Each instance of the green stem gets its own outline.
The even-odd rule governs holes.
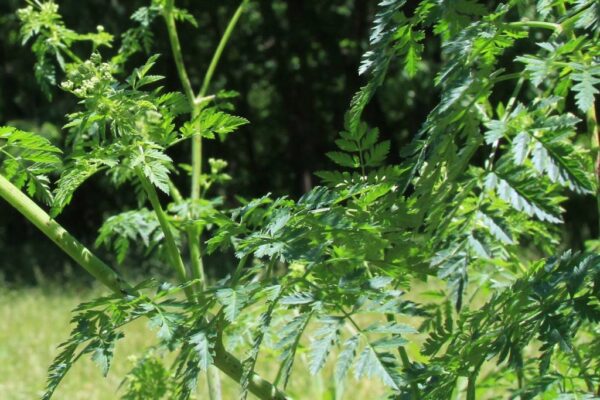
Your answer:
[[[598,126],[598,122],[595,105],[595,101],[586,114],[586,119],[589,136],[590,135],[593,146],[597,148],[595,167],[596,183],[597,188],[596,193],[597,206],[598,218],[598,233],[600,237],[600,130]]]
[[[190,95],[186,93],[193,104],[193,119],[199,115],[205,101],[203,101],[210,86],[213,77],[224,50],[243,12],[248,0],[243,0],[230,20],[222,37],[221,38],[212,58],[203,80],[203,84],[197,97],[194,97],[193,93]],[[191,195],[192,199],[200,198],[200,181],[202,170],[202,135],[195,135],[192,139],[192,182]]]
[[[202,169],[202,136],[200,132],[192,137],[192,167],[191,190],[191,199],[200,199],[200,192]],[[197,118],[201,111],[201,106],[195,104],[192,114],[192,122]]]
[[[518,79],[522,77],[523,73],[524,72],[517,72],[515,73],[511,73],[503,75],[501,75],[493,79],[493,83],[497,83],[502,82],[508,80]]]
[[[188,280],[186,270],[178,248],[174,238],[168,218],[161,205],[155,188],[146,177],[139,169],[136,169],[136,173],[157,217],[165,238],[165,244],[169,260],[171,265],[177,274],[180,282],[184,283]],[[186,296],[191,300],[195,297],[189,286],[185,288]]]
[[[586,12],[588,8],[592,6],[594,2],[592,1],[588,2],[588,4],[578,9],[580,10],[567,17],[567,11],[566,6],[564,1],[560,1],[557,5],[557,9],[560,17],[561,17],[560,24],[565,32],[573,33],[572,31],[574,26],[576,22],[580,17],[582,13]]]
[[[66,47],[61,47],[62,51],[68,56],[71,58],[72,62],[78,63],[82,63],[82,60],[73,52],[67,47],[65,46]]]
[[[517,22],[513,22],[506,24],[510,27],[515,28],[537,28],[551,30],[558,33],[560,33],[564,30],[560,24],[542,21],[519,21]]]
[[[191,261],[191,266],[192,274],[193,278],[199,280],[199,285],[202,290],[206,289],[206,282],[203,263],[202,253],[200,245],[201,229],[192,224],[187,230],[188,242]]]
[[[509,99],[502,118],[503,121],[506,121],[508,117],[511,112],[514,105],[521,90],[525,81],[525,77],[521,76],[517,82]],[[495,157],[500,143],[500,138],[492,144],[492,149],[485,164],[485,168],[488,172],[493,169]],[[480,201],[482,200],[483,192],[480,197]]]
[[[468,379],[467,392],[466,400],[476,400],[476,383],[478,375],[484,360],[480,360],[475,366],[473,372],[469,375]]]
[[[166,24],[171,49],[181,83],[189,104],[192,110],[192,121],[199,115],[200,109],[195,100],[195,95],[184,62],[180,43],[173,13],[174,7],[174,0],[168,0],[164,8],[163,16]],[[200,284],[198,289],[202,289],[204,280],[204,272],[198,240],[197,229],[194,227],[190,227],[187,232],[190,252],[192,276],[195,279],[200,279]],[[199,191],[201,171],[201,163],[202,145],[200,135],[196,135],[192,140],[192,199],[197,199],[199,196]]]
[[[206,100],[206,93],[224,49],[239,19],[248,0],[243,0],[231,19],[219,43],[206,72],[201,89],[197,97],[195,95],[185,67],[173,13],[174,7],[174,0],[167,0],[164,14],[173,55],[181,82],[192,111],[192,122],[198,117]],[[187,231],[191,264],[192,277],[200,280],[199,289],[205,289],[206,283],[202,255],[200,244],[201,229],[192,225]],[[202,174],[202,137],[199,133],[192,138],[192,161],[191,195],[192,201],[200,198],[200,182]],[[217,371],[210,367],[207,374],[210,400],[222,399],[220,381]]]
[[[576,361],[579,367],[581,375],[582,375],[586,385],[588,391],[592,393],[594,392],[594,387],[591,376],[588,374],[586,366],[583,359],[576,346],[572,346],[573,354]]]
[[[409,369],[412,365],[408,356],[406,349],[402,346],[401,345],[398,349],[401,359],[403,365],[405,369]],[[419,390],[417,384],[413,382],[412,381],[410,385],[411,395],[411,399],[415,400],[419,400],[420,399]]]
[[[221,380],[219,373],[219,368],[214,365],[210,365],[206,371],[207,377],[208,389],[209,395],[209,399],[214,400],[222,399]]]
[[[468,379],[467,393],[466,400],[476,400],[476,384],[475,386],[477,376],[475,373],[474,375],[470,375]]]
[[[598,121],[596,111],[596,105],[594,101],[586,113],[586,121],[587,129],[593,148],[594,146],[597,150],[595,166],[596,184],[597,188],[596,193],[596,197],[598,221],[598,234],[600,238],[600,130],[598,126]],[[566,16],[567,12],[567,9],[564,1],[560,1],[556,4],[558,13],[562,17]],[[570,40],[575,40],[577,35],[571,30],[569,30],[567,35]],[[582,58],[584,57],[580,49],[575,53]],[[576,16],[573,16],[568,19],[574,18]]]
[[[18,211],[56,244],[60,248],[83,268],[107,287],[117,294],[127,293],[132,295],[132,286],[126,282],[112,269],[97,257],[88,249],[80,243],[34,202],[0,174],[0,196]],[[215,366],[239,383],[243,374],[242,364],[237,358],[226,350],[220,342],[216,345],[214,362]],[[262,400],[287,399],[288,397],[269,382],[263,379],[257,374],[252,375],[249,387],[250,392]]]
[[[32,200],[0,174],[0,196],[4,199],[30,221],[68,255],[94,277],[116,293],[131,293],[131,287],[111,268],[98,258],[54,220]]]
[[[174,239],[167,217],[160,203],[156,190],[140,170],[136,170],[138,176],[156,214],[165,238],[165,242],[168,254],[172,265],[175,269],[181,282],[187,282],[186,270],[179,250]],[[210,365],[207,372],[207,377],[210,400],[218,400],[222,398],[221,391],[220,377],[217,369]],[[187,297],[190,301],[194,301],[194,294],[189,286],[184,289]],[[192,254],[192,260],[197,260],[201,261],[199,254]],[[194,247],[199,251],[199,246]],[[201,284],[204,282],[203,275]],[[196,275],[194,269],[192,274]],[[190,239],[190,243],[194,242]],[[204,288],[204,283],[201,287]],[[202,270],[200,265],[200,272]],[[200,278],[195,276],[193,278]]]
[[[194,100],[194,94],[189,77],[188,77],[183,58],[179,39],[176,27],[175,19],[173,14],[174,6],[174,0],[167,0],[166,4],[163,10],[163,15],[166,25],[172,53],[180,80],[181,80],[182,86],[191,108],[193,109],[194,105],[193,98]]]
[[[210,85],[211,81],[224,49],[228,42],[235,27],[243,12],[249,0],[243,0],[230,20],[213,56],[203,80],[203,84],[199,93],[198,99],[203,98],[206,94]]]
[[[411,368],[412,364],[410,360],[407,352],[404,346],[398,346],[398,352],[400,356],[404,369],[408,371]],[[410,389],[411,393],[410,398],[412,400],[419,400],[420,396],[419,389],[417,383],[411,381],[410,385]],[[389,322],[396,322],[394,316],[391,314],[386,314],[386,320]]]
[[[215,349],[215,365],[222,371],[236,382],[241,382],[243,371],[243,367],[240,361],[224,349],[221,341],[217,341]],[[269,382],[263,379],[258,375],[253,372],[249,382],[249,391],[260,399],[271,400],[282,400],[291,399],[286,394],[278,389]]]
[[[180,192],[174,183],[170,180],[169,180],[168,184],[170,193],[176,203],[179,204],[183,202],[183,198]]]

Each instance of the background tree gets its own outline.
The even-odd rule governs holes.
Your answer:
[[[241,93],[234,101],[238,114],[251,121],[252,127],[243,127],[237,135],[224,143],[218,141],[207,143],[206,154],[229,160],[230,183],[218,189],[228,202],[234,202],[234,194],[249,198],[266,193],[300,195],[317,184],[313,172],[327,167],[330,163],[324,155],[332,146],[343,120],[348,100],[365,81],[356,71],[362,53],[366,50],[370,24],[374,17],[377,1],[340,0],[325,2],[293,2],[277,1],[252,3],[234,34],[237,45],[227,49],[214,82],[215,89],[224,88]],[[59,88],[50,89],[52,107],[33,78],[34,56],[27,47],[21,46],[16,11],[23,3],[17,0],[6,0],[0,6],[0,122],[39,132],[61,145],[66,139],[58,132],[75,100]],[[427,112],[437,101],[433,78],[439,70],[440,61],[439,42],[431,30],[426,29],[418,79],[410,79],[400,66],[392,64],[384,87],[379,90],[365,111],[364,118],[380,128],[383,139],[391,139],[391,161],[398,161],[398,151],[422,125]],[[2,207],[0,214],[3,224],[0,228],[0,272],[8,281],[23,280],[30,282],[42,276],[50,277],[71,270],[71,265],[31,227],[23,224],[12,210]],[[207,67],[214,48],[238,2],[229,0],[214,4],[185,0],[179,3],[197,19],[198,27],[183,22],[180,27],[182,37],[195,39],[183,41],[186,64],[195,86]],[[107,183],[99,176],[84,185],[80,195],[61,217],[61,222],[90,245],[94,239],[94,233],[106,218],[124,207],[132,207],[136,200],[129,192],[103,197]],[[80,32],[95,31],[98,24],[115,35],[123,33],[132,22],[131,15],[147,1],[86,1],[86,8],[71,0],[60,1],[61,10],[67,25]],[[583,243],[597,232],[596,214],[590,218],[588,210],[595,208],[592,201],[571,193],[565,210],[564,247],[583,248]],[[163,23],[141,19],[149,24],[146,51],[170,55],[168,39]],[[160,63],[157,72],[166,76],[165,86],[171,90],[179,89],[174,63]],[[134,251],[132,261],[143,268],[161,268]],[[497,85],[497,96],[507,95],[511,88],[508,82]],[[148,53],[142,52],[132,58],[130,65],[141,65]],[[42,259],[32,249],[31,242],[44,248]],[[409,16],[417,4],[411,2],[405,9]]]

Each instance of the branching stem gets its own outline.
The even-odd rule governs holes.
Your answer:
[[[164,17],[167,27],[171,47],[180,80],[192,112],[191,118],[193,122],[197,118],[208,99],[206,95],[218,63],[225,48],[248,0],[243,0],[231,19],[219,43],[204,77],[202,86],[197,97],[194,93],[184,62],[173,13],[175,5],[173,0],[167,0],[164,10]],[[206,283],[200,239],[203,230],[194,224],[187,229],[188,243],[191,262],[192,277],[200,282],[197,288],[199,292],[206,288]],[[197,200],[201,197],[200,189],[202,173],[202,134],[197,134],[192,139],[192,161],[191,196],[192,201]],[[217,370],[210,368],[207,375],[209,390],[209,395],[212,400],[222,399],[220,381]]]

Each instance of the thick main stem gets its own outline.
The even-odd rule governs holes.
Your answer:
[[[470,375],[468,379],[467,391],[466,400],[476,400],[476,381],[477,375]]]
[[[60,248],[83,268],[107,287],[117,294],[132,294],[132,286],[123,280],[116,272],[97,257],[88,249],[71,235],[34,202],[4,177],[0,174],[0,196],[45,234]],[[215,350],[215,366],[239,383],[243,374],[243,370],[241,362],[224,348],[221,343],[218,343]],[[280,399],[287,399],[286,395],[269,382],[263,379],[258,374],[253,374],[249,387],[250,392],[262,400]]]
[[[192,121],[198,116],[200,111],[200,105],[195,100],[195,96],[184,62],[173,13],[174,9],[174,0],[168,0],[164,8],[163,16],[166,24],[170,45],[177,70],[182,86],[192,112]],[[188,236],[191,262],[192,277],[201,281],[199,288],[203,288],[205,280],[201,252],[198,241],[198,232],[196,227],[191,226],[187,232]],[[202,144],[200,135],[196,135],[192,139],[192,199],[198,199],[199,193],[202,158]]]
[[[201,229],[192,224],[187,230],[188,239],[191,264],[192,276],[200,281],[199,285],[199,289],[206,289],[206,282],[201,248],[200,243]],[[192,168],[193,172],[192,177],[192,200],[198,200],[200,183],[202,158],[202,143],[200,134],[192,137]],[[200,111],[200,105],[195,104],[192,119],[196,118]]]
[[[173,13],[174,9],[174,0],[167,0],[164,10],[164,16],[167,27],[171,48],[181,82],[192,111],[192,122],[198,117],[202,109],[204,98],[224,49],[239,19],[248,0],[243,0],[231,19],[217,47],[203,80],[203,84],[197,98],[195,95],[183,61],[182,53]],[[200,281],[199,289],[205,289],[206,283],[201,248],[199,240],[202,232],[200,228],[193,225],[187,231],[191,264],[192,277]],[[192,163],[191,196],[192,200],[200,199],[200,189],[202,170],[202,136],[198,134],[192,138]],[[212,400],[217,400],[221,398],[221,388],[218,373],[214,368],[209,368],[207,376],[209,391],[209,395]]]
[[[71,235],[59,224],[54,220],[43,210],[39,206],[4,177],[0,174],[0,196],[23,215],[68,255],[94,277],[116,293],[130,293],[131,287],[116,272],[92,253],[82,244]]]
[[[238,8],[230,20],[226,29],[214,53],[207,71],[203,80],[203,84],[197,97],[195,97],[192,90],[186,90],[186,94],[189,102],[193,105],[192,120],[194,120],[201,112],[203,104],[201,100],[205,97],[208,90],[217,66],[234,29],[242,14],[245,6],[249,0],[243,0]],[[188,236],[190,244],[190,253],[192,264],[192,272],[195,279],[200,279],[203,289],[206,284],[201,249],[198,240],[202,232],[199,228],[193,226],[188,229]],[[202,171],[202,137],[199,133],[192,138],[192,171],[191,194],[192,201],[200,198],[200,183]],[[185,68],[182,61],[179,68],[184,69],[180,75],[184,87],[189,86],[189,81],[185,72]],[[175,41],[176,48],[173,51],[181,52],[180,48]]]

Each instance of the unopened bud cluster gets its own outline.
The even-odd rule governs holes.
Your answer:
[[[115,82],[111,72],[112,68],[109,63],[103,63],[101,57],[98,53],[94,53],[88,60],[68,72],[68,80],[63,82],[61,85],[62,88],[72,93],[79,98],[88,98],[102,93]]]

